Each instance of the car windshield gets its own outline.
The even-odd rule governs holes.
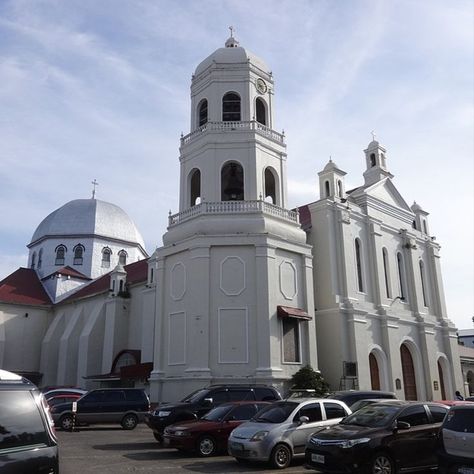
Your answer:
[[[341,421],[341,424],[362,426],[367,427],[381,427],[387,425],[393,418],[400,408],[397,406],[372,404],[364,407]]]
[[[200,400],[208,391],[207,389],[199,389],[182,399],[181,402],[188,403],[194,403]]]
[[[222,421],[223,419],[231,409],[233,407],[229,406],[221,406],[214,408],[201,418],[202,420],[211,421]]]
[[[283,401],[285,402],[279,402],[272,404],[258,412],[257,414],[251,421],[259,422],[278,423],[283,423],[298,405],[299,404],[296,402]]]

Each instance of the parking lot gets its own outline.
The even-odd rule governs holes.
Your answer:
[[[167,472],[171,474],[180,473],[269,473],[275,471],[266,466],[257,464],[241,465],[229,456],[220,456],[208,458],[201,458],[191,454],[184,454],[172,449],[161,448],[154,439],[150,429],[142,423],[135,430],[127,431],[115,426],[102,426],[82,427],[74,432],[68,432],[57,430],[60,446],[60,474],[87,474],[91,473],[112,474],[146,473]],[[302,459],[296,461],[284,472],[290,474],[316,472],[305,470]]]

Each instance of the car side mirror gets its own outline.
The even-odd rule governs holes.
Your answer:
[[[300,426],[301,424],[305,424],[309,422],[309,418],[306,416],[302,416],[299,418],[299,422]]]
[[[397,430],[405,430],[410,428],[411,426],[408,422],[400,421],[396,421],[394,428]]]
[[[204,407],[208,407],[212,406],[213,402],[213,398],[204,398],[202,404]]]

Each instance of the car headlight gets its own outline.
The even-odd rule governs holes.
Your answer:
[[[260,441],[266,437],[268,435],[269,431],[260,431],[256,433],[250,438],[250,441]]]
[[[160,410],[159,412],[158,410],[158,417],[168,417],[171,413],[171,411]]]
[[[341,448],[351,448],[356,445],[360,444],[367,443],[370,441],[370,438],[357,438],[359,439],[355,439],[344,441],[341,444]]]
[[[189,432],[184,430],[178,430],[171,434],[175,434],[173,435],[180,437],[189,436]]]

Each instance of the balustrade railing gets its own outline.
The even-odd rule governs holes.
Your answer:
[[[298,212],[282,208],[276,205],[260,200],[253,200],[249,201],[231,201],[203,202],[178,213],[169,216],[168,224],[169,228],[183,222],[194,218],[199,215],[210,214],[221,214],[219,215],[232,214],[259,213],[267,214],[294,223],[298,223]]]
[[[248,130],[255,131],[259,134],[280,143],[284,143],[284,133],[279,133],[264,125],[254,120],[251,121],[219,122],[208,122],[185,136],[181,137],[181,145],[186,144],[193,140],[196,137],[207,131],[221,131]]]

